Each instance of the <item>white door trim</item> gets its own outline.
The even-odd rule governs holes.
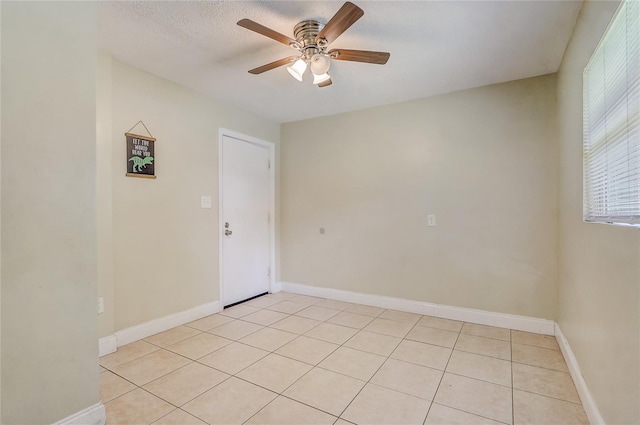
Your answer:
[[[219,188],[219,220],[218,227],[219,249],[219,295],[220,307],[223,308],[225,304],[224,296],[223,273],[224,262],[223,259],[223,238],[224,234],[223,213],[223,157],[222,153],[223,141],[223,137],[225,136],[251,143],[263,147],[267,149],[270,164],[269,173],[269,213],[270,217],[269,224],[269,265],[270,269],[269,284],[269,292],[274,292],[276,271],[275,250],[275,144],[270,142],[253,137],[231,130],[223,128],[219,128],[218,152]]]

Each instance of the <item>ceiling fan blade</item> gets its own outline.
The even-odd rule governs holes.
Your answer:
[[[280,33],[249,19],[243,19],[239,21],[238,20],[237,25],[253,31],[270,38],[274,40],[289,46],[293,43],[296,43],[296,41]]]
[[[318,87],[326,87],[332,84],[332,81],[329,77],[329,79],[318,84]]]
[[[255,75],[260,74],[269,70],[288,64],[294,61],[299,57],[295,56],[291,56],[289,57],[280,59],[275,61],[253,69],[249,70],[248,72]]]
[[[316,40],[323,38],[327,40],[328,44],[336,40],[343,32],[356,22],[359,18],[363,16],[364,11],[357,6],[350,2],[346,2],[324,27],[317,36]]]
[[[332,49],[328,53],[332,59],[341,60],[361,62],[384,65],[386,64],[391,54],[387,52],[366,51],[360,50],[338,49]]]

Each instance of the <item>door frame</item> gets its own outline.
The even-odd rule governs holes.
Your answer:
[[[219,206],[218,234],[219,244],[219,253],[218,257],[219,265],[219,295],[220,309],[224,308],[225,303],[224,294],[224,248],[223,250],[224,232],[223,213],[224,209],[223,200],[223,137],[225,136],[262,147],[267,148],[270,167],[268,168],[269,177],[269,226],[268,230],[269,234],[269,241],[268,245],[269,255],[269,267],[268,288],[270,293],[274,292],[276,271],[275,251],[275,159],[275,144],[267,141],[250,136],[231,130],[219,127],[218,154]]]

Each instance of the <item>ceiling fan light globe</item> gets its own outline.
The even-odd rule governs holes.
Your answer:
[[[291,66],[287,67],[288,72],[295,78],[299,81],[302,81],[302,78],[305,71],[306,71],[307,65],[305,61],[301,59],[297,59]]]
[[[331,66],[330,60],[327,56],[319,54],[312,55],[310,66],[311,70],[314,75],[322,75],[327,73]]]
[[[330,77],[328,73],[320,74],[319,75],[314,73],[314,77],[313,84],[317,84],[316,85],[324,82],[330,79]]]

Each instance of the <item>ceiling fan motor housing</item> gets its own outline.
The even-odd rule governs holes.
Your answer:
[[[324,26],[324,24],[314,20],[305,20],[298,23],[294,28],[294,35],[298,44],[297,48],[301,51],[306,58],[310,58],[315,54],[324,52],[327,43],[316,40],[318,35]]]

